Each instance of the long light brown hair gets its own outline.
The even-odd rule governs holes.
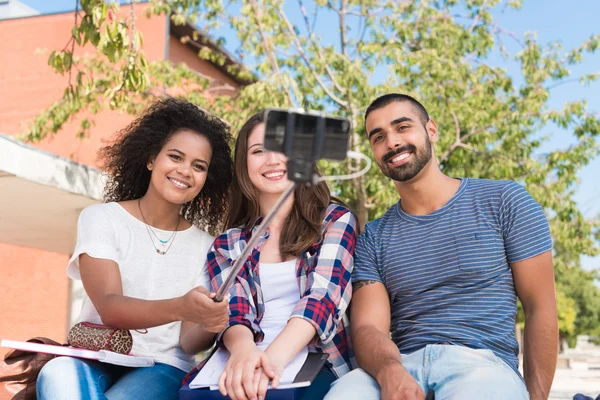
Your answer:
[[[322,223],[327,208],[331,202],[343,205],[341,201],[331,196],[329,188],[324,181],[312,186],[300,185],[295,189],[293,205],[282,226],[289,228],[281,230],[279,247],[282,259],[290,256],[297,257],[322,238]],[[234,159],[234,175],[231,188],[230,204],[225,222],[226,229],[244,226],[248,229],[252,229],[260,216],[260,210],[257,191],[250,179],[247,168],[248,139],[256,127],[264,122],[262,112],[251,117],[242,127],[237,138]]]

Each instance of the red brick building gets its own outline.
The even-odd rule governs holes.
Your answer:
[[[78,313],[78,307],[73,304],[75,287],[66,277],[65,268],[75,240],[75,227],[79,211],[88,204],[99,201],[102,189],[84,180],[97,178],[97,172],[54,156],[59,156],[87,166],[95,166],[96,154],[103,141],[128,123],[133,117],[115,112],[106,111],[94,116],[95,124],[89,138],[81,140],[74,135],[80,121],[71,121],[57,135],[29,148],[9,139],[23,132],[25,124],[54,101],[60,99],[68,81],[68,77],[55,74],[46,63],[51,51],[63,48],[68,41],[73,23],[73,13],[22,16],[0,20],[0,134],[7,135],[0,142],[0,158],[4,145],[5,164],[21,150],[27,155],[10,161],[4,172],[0,164],[0,337],[21,340],[36,336],[45,336],[59,340],[65,339],[72,312]],[[245,84],[227,73],[224,68],[198,58],[197,53],[200,44],[191,41],[183,44],[179,37],[192,34],[191,26],[173,26],[166,16],[148,18],[144,16],[144,5],[139,3],[136,7],[136,27],[144,34],[144,52],[149,60],[170,60],[175,63],[186,63],[190,68],[216,79],[215,85],[226,83],[236,88]],[[38,174],[48,174],[48,167],[43,168],[38,163],[52,163],[53,158],[57,163],[52,164],[57,174],[67,183],[72,170],[77,171],[79,189],[66,189],[53,182],[57,176],[47,176],[44,181],[34,173],[31,179],[11,170],[20,166],[38,168]],[[29,165],[19,165],[30,158]],[[40,149],[51,154],[43,154],[35,149]],[[42,154],[38,162],[35,152]],[[228,56],[229,62],[236,62]]]

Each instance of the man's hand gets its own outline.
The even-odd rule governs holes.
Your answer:
[[[416,381],[401,364],[395,362],[387,366],[383,367],[378,375],[377,380],[381,388],[381,400],[425,400],[425,394],[419,385]]]
[[[179,313],[182,321],[188,321],[200,324],[207,332],[217,333],[221,332],[226,327],[229,317],[228,301],[216,302],[214,300],[215,294],[210,292],[202,286],[198,286],[181,297]]]

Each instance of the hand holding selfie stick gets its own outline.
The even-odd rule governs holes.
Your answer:
[[[370,167],[370,159],[359,153],[347,152],[350,132],[350,123],[346,118],[328,117],[321,113],[307,112],[296,110],[268,109],[265,113],[265,137],[264,148],[268,150],[283,153],[288,157],[287,168],[288,179],[292,182],[263,220],[246,245],[241,254],[235,261],[227,277],[218,290],[214,300],[220,303],[229,292],[252,250],[257,244],[272,219],[293,192],[298,184],[315,184],[322,180],[337,179],[351,179],[366,173]],[[358,173],[345,176],[329,177],[320,177],[314,174],[314,163],[319,159],[344,160],[347,155],[356,158],[362,158],[367,160],[367,167]]]

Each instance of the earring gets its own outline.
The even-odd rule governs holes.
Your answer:
[[[147,169],[150,171],[152,171],[153,167],[153,163],[151,162],[150,161],[147,165]]]

